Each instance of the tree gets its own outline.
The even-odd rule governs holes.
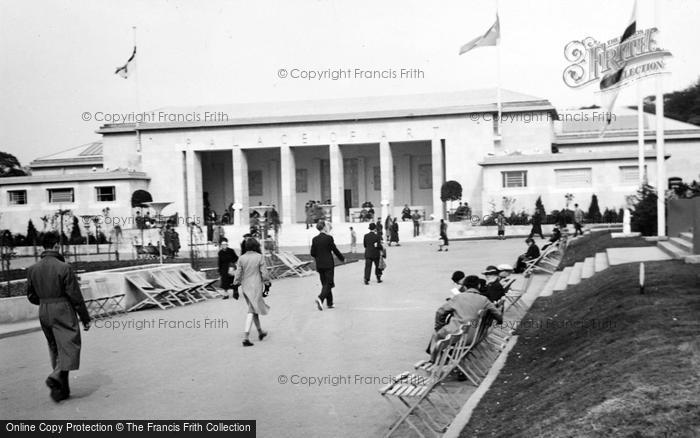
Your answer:
[[[664,94],[664,116],[673,119],[697,125],[700,125],[700,78],[695,83],[682,90]],[[655,96],[644,97],[643,110],[648,113],[655,114]]]
[[[634,207],[631,213],[630,219],[632,230],[640,233],[645,236],[651,236],[657,234],[657,200],[658,196],[654,187],[646,184],[639,189],[634,202]]]
[[[539,195],[535,203],[535,209],[538,210],[539,210],[540,214],[543,219],[546,218],[546,211],[541,199],[541,195],[540,197]]]
[[[462,188],[461,184],[454,180],[450,180],[442,184],[440,198],[442,202],[461,200],[462,196]]]
[[[31,219],[28,222],[27,229],[27,233],[26,237],[28,242],[32,242],[33,245],[36,245],[38,234],[36,229]]]
[[[593,193],[591,200],[588,211],[588,220],[593,223],[599,223],[602,217],[598,202],[597,196]]]
[[[0,177],[26,176],[27,174],[22,168],[19,161],[14,155],[4,152],[0,152]]]
[[[83,243],[83,239],[80,228],[79,220],[77,216],[74,216],[73,219],[72,228],[70,234],[70,243],[74,245],[78,245]]]

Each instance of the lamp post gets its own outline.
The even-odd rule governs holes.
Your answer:
[[[159,263],[162,264],[163,262],[162,246],[163,236],[163,225],[161,215],[162,210],[169,205],[172,204],[172,200],[167,202],[145,202],[144,204],[155,210],[156,221],[156,225],[159,230],[159,239],[158,243],[159,253]]]

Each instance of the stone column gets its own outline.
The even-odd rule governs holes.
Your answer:
[[[248,167],[247,158],[244,150],[238,146],[234,146],[232,150],[234,204],[239,204],[243,207],[240,209],[235,209],[234,216],[234,224],[241,226],[249,226],[249,202],[248,179]]]
[[[332,212],[332,222],[337,223],[345,222],[344,195],[344,178],[343,159],[342,152],[336,142],[332,142],[329,146],[330,170],[331,202],[334,206]]]
[[[287,145],[283,145],[280,149],[281,165],[280,169],[281,189],[280,205],[281,213],[281,219],[283,224],[292,224],[296,222],[296,170],[294,153],[291,147]]]
[[[443,204],[440,198],[441,191],[441,187],[444,181],[443,180],[444,171],[443,166],[443,151],[441,139],[439,137],[439,131],[437,127],[434,127],[433,136],[431,143],[432,172],[433,198],[433,211],[434,219],[437,220],[443,219]]]
[[[394,179],[393,170],[394,166],[390,143],[388,141],[385,136],[381,138],[380,145],[380,163],[381,189],[380,202],[387,200],[388,204],[381,204],[381,215],[383,222],[386,218],[393,210],[394,200]]]
[[[201,154],[189,147],[186,151],[185,165],[186,173],[186,200],[187,198],[186,215],[190,221],[193,221],[200,225],[204,222],[203,213],[202,173]]]

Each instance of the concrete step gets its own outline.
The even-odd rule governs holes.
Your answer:
[[[691,232],[682,232],[684,233],[680,233],[680,238],[692,244],[693,242],[693,233]]]
[[[693,247],[693,243],[679,237],[674,237],[669,239],[669,242],[674,245],[680,249],[689,253],[692,253]]]
[[[584,279],[592,277],[595,273],[595,258],[593,257],[589,257],[585,259],[581,276],[582,279]]]
[[[551,276],[545,285],[541,292],[539,296],[544,297],[550,296],[553,294],[554,288],[558,280],[562,273],[561,271],[557,271]]]
[[[675,259],[683,259],[687,256],[691,255],[690,253],[681,249],[668,241],[657,241],[657,247],[670,256]]]
[[[567,283],[569,285],[575,285],[581,282],[581,278],[583,266],[583,262],[577,262],[573,267],[570,273]]]
[[[600,253],[596,253],[594,258],[595,272],[600,272],[606,269],[609,265],[607,254],[606,252],[598,252]]]
[[[567,287],[568,279],[572,269],[572,267],[566,267],[561,273],[554,286],[554,291],[562,291],[566,289]]]

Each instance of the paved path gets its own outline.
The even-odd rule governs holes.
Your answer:
[[[272,312],[262,319],[263,327],[271,332],[269,338],[246,349],[240,345],[245,306],[241,301],[215,300],[165,311],[149,310],[132,313],[102,322],[83,337],[84,348],[80,372],[72,373],[73,398],[57,405],[50,401],[43,380],[50,371],[43,333],[37,332],[0,340],[0,418],[29,419],[257,419],[260,437],[287,436],[376,436],[385,430],[394,414],[377,393],[380,381],[407,369],[421,357],[433,325],[434,311],[449,294],[451,272],[457,268],[469,273],[479,272],[488,264],[513,263],[516,255],[524,250],[522,240],[454,242],[447,253],[437,252],[435,243],[416,243],[390,249],[384,284],[362,285],[362,263],[354,263],[336,268],[336,309],[320,312],[312,305],[321,285],[316,276],[275,281],[268,300]],[[114,331],[102,326],[107,322],[137,324],[150,322],[170,324],[189,323],[200,328],[130,328]],[[324,378],[328,381],[310,386],[299,383],[308,377]],[[223,327],[204,328],[207,318]],[[284,378],[297,382],[279,383]]]

